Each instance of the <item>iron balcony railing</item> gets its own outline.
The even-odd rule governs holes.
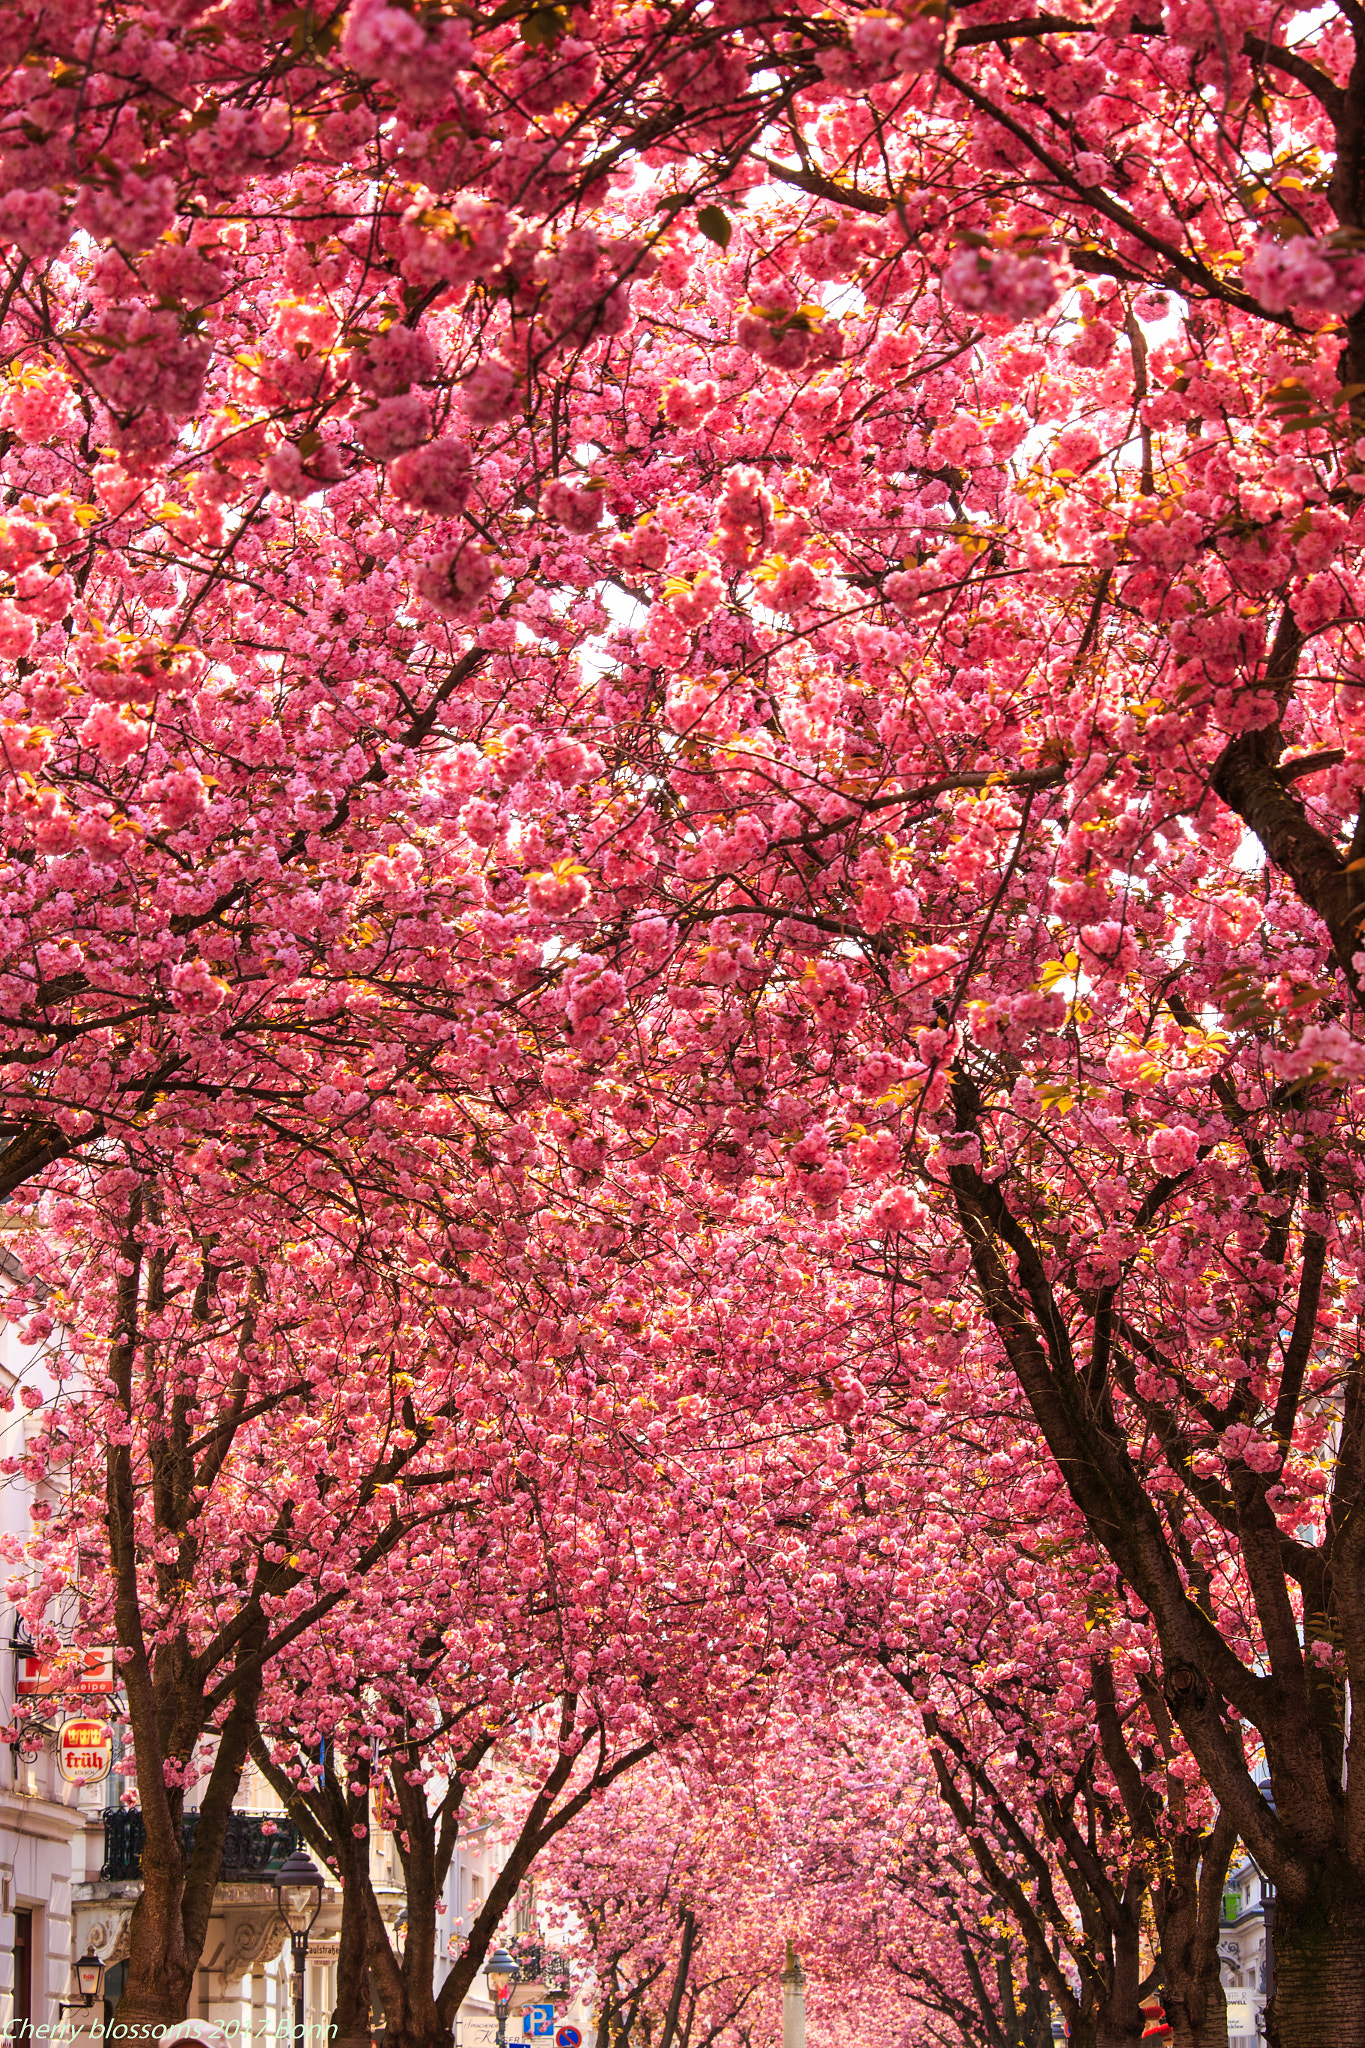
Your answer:
[[[228,1818],[221,1878],[225,1883],[257,1879],[269,1882],[296,1844],[294,1825],[283,1817],[233,1810]],[[139,1880],[146,1832],[143,1816],[138,1808],[111,1808],[104,1812],[104,1857],[100,1878],[114,1881]],[[185,1813],[182,1825],[183,1850],[187,1858],[192,1849],[199,1818],[197,1810]]]
[[[567,1996],[570,1986],[570,1968],[567,1959],[528,1937],[513,1937],[507,1944],[518,1964],[518,1979],[522,1984],[533,1983],[541,1986],[548,1992]]]

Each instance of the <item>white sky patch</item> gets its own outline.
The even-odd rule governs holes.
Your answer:
[[[1265,853],[1260,841],[1252,831],[1246,829],[1232,858],[1232,866],[1240,872],[1251,875],[1263,873],[1266,866]]]

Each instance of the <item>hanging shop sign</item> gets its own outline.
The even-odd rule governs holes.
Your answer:
[[[77,1652],[62,1652],[50,1657],[23,1651],[17,1653],[15,1694],[17,1698],[35,1698],[69,1694],[84,1695],[112,1695],[118,1688],[113,1648],[96,1648]]]
[[[98,1784],[108,1777],[113,1759],[113,1729],[106,1720],[77,1716],[64,1722],[57,1736],[57,1759],[62,1778],[72,1784]]]

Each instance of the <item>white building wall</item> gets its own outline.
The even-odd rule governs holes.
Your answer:
[[[49,1738],[32,1760],[23,1760],[8,1743],[0,1744],[0,2026],[15,2019],[16,1913],[26,1910],[33,1916],[30,1980],[32,2025],[51,2026],[59,2020],[59,2003],[75,1996],[72,1975],[72,1884],[85,1878],[89,1842],[98,1866],[101,1837],[97,1819],[105,1798],[103,1788],[75,1788],[62,1781]],[[0,1324],[0,1390],[12,1397],[22,1382],[50,1394],[52,1384],[36,1365],[36,1354],[18,1345],[14,1325]],[[31,1534],[30,1505],[36,1495],[34,1485],[20,1472],[0,1479],[0,1529],[22,1540]],[[0,1724],[8,1726],[14,1715],[17,1657],[13,1647],[19,1618],[9,1602],[0,1602]],[[10,1412],[0,1412],[0,1458],[22,1458],[36,1429],[35,1420],[17,1400]],[[53,1729],[62,1716],[55,1711],[45,1718]],[[0,1248],[0,1264],[9,1266],[9,1255]]]

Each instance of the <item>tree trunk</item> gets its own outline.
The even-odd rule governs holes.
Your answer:
[[[1145,2022],[1140,2009],[1131,2005],[1127,1999],[1115,1999],[1107,2002],[1096,2023],[1093,2035],[1095,2048],[1136,2048],[1142,2037]]]
[[[1107,1959],[1102,1948],[1096,1958],[1102,1967],[1083,1990],[1082,2007],[1093,2048],[1139,2048],[1145,2023],[1140,2003],[1144,1990],[1142,1978],[1140,1901],[1124,1901],[1127,1908],[1120,1925],[1109,1930]]]
[[[1171,2031],[1171,2048],[1226,2048],[1228,2029],[1218,1950],[1223,1889],[1235,1839],[1235,1830],[1228,1815],[1222,1813],[1208,1836],[1184,1829],[1171,1841],[1171,1874],[1153,1888],[1164,1983],[1161,1999]]]
[[[454,2048],[454,2012],[444,2015],[438,2004],[433,1981],[435,1910],[414,1905],[410,1892],[407,1942],[395,1978],[380,1979],[386,2019],[382,2048]],[[371,1915],[371,1959],[375,1952],[375,1915]],[[431,1940],[423,1939],[429,1928]]]
[[[1165,1987],[1161,1993],[1163,2010],[1170,2027],[1170,2048],[1226,2048],[1228,2033],[1226,2000],[1220,1977],[1215,1979],[1209,1993],[1197,2006]]]
[[[182,1848],[183,1792],[171,1792],[153,1779],[140,1781],[142,1809],[148,1835],[142,1858],[142,1891],[130,1919],[127,1978],[114,2016],[130,2041],[147,2040],[157,2028],[176,2024],[187,2016],[222,1865],[228,1819],[247,1751],[261,1679],[259,1670],[247,1669],[238,1698],[219,1737],[218,1749],[200,1805],[192,1852],[187,1860]],[[202,1695],[185,1703],[185,1714],[202,1718]],[[171,1845],[171,1854],[162,1853],[164,1842]]]
[[[1282,1891],[1276,1899],[1273,1940],[1274,1990],[1267,2010],[1267,2038],[1270,2048],[1365,2048],[1365,1890],[1347,1869],[1325,1869],[1307,1899],[1293,1900]]]
[[[1023,2004],[1019,2011],[1015,2034],[1020,2048],[1052,2048],[1052,2004],[1031,1957],[1027,1964]]]
[[[1177,1991],[1166,1985],[1161,1992],[1162,2006],[1171,2030],[1171,2048],[1226,2048],[1228,2037],[1227,2005],[1220,1974],[1215,1968],[1212,1978]]]
[[[453,2048],[453,2027],[439,2019],[433,1999],[428,2007],[423,2001],[418,2008],[405,2004],[392,2015],[386,2010],[382,2048]]]
[[[186,2015],[199,1956],[186,1947],[182,1916],[183,1870],[180,1864],[169,1865],[144,1854],[143,1888],[130,1917],[128,1964],[124,1990],[116,2008],[115,2021],[130,2042],[147,2041]]]
[[[338,1859],[342,1890],[342,1906],[338,1945],[336,2002],[331,2019],[330,2048],[370,2048],[371,1993],[368,1917],[363,1885],[368,1873],[370,1846],[368,1831],[362,1839],[351,1837],[349,1854]],[[339,1850],[343,1845],[338,1839],[333,1846]]]
[[[676,2031],[681,2004],[690,1969],[697,1928],[695,1914],[685,1907],[680,1916],[681,1932],[680,1951],[668,2008],[665,2016],[659,2048],[670,2048]]]

